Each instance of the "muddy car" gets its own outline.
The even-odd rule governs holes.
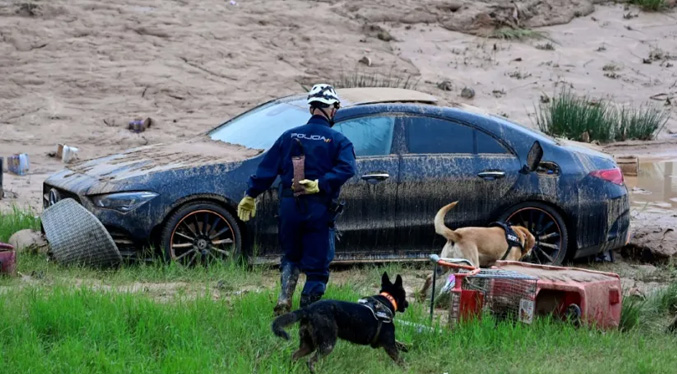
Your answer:
[[[340,199],[347,204],[337,223],[340,234],[336,249],[336,262],[361,262],[427,259],[428,254],[440,252],[445,240],[434,232],[433,218],[440,207],[458,199],[458,206],[447,215],[447,226],[454,228],[472,225],[483,226],[500,219],[529,228],[538,240],[530,258],[531,262],[559,264],[567,258],[589,256],[624,245],[628,239],[630,217],[628,193],[620,170],[609,155],[568,144],[468,106],[439,107],[435,97],[408,89],[360,88],[339,91],[344,106],[338,113],[335,127],[353,142],[357,158],[357,173],[343,188]],[[276,261],[280,255],[277,239],[277,182],[259,198],[256,218],[244,224],[236,218],[236,206],[246,190],[248,177],[253,174],[264,153],[282,132],[306,122],[309,117],[304,95],[275,99],[250,110],[191,140],[147,146],[73,165],[49,177],[44,184],[44,204],[45,208],[64,198],[74,198],[101,220],[125,256],[138,256],[143,247],[161,248],[166,258],[190,265],[209,259],[235,258],[243,255],[252,263]]]

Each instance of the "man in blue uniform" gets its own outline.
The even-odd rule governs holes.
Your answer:
[[[279,174],[281,178],[280,188],[279,237],[284,255],[281,261],[281,290],[274,311],[277,316],[291,311],[292,298],[300,271],[307,274],[301,297],[301,308],[320,299],[324,293],[329,279],[329,265],[334,256],[334,219],[340,207],[337,203],[341,186],[355,174],[355,156],[352,143],[342,134],[332,129],[334,117],[340,106],[340,101],[333,87],[325,84],[317,84],[310,90],[307,101],[312,115],[307,124],[289,130],[282,134],[263,158],[255,174],[250,177],[248,191],[238,206],[238,217],[245,222],[255,215],[257,196],[267,190]]]

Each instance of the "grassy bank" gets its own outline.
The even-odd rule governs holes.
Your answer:
[[[0,213],[0,242],[6,242],[13,233],[20,230],[28,228],[36,229],[36,230],[40,228],[40,223],[39,219],[34,212],[22,210],[15,208],[10,213]]]
[[[666,111],[649,106],[633,107],[619,107],[610,102],[602,100],[594,100],[585,96],[578,96],[568,90],[562,90],[547,103],[541,103],[537,108],[536,123],[540,130],[550,135],[581,141],[589,142],[595,140],[605,143],[635,139],[640,140],[652,140],[661,132],[667,121],[669,115]]]
[[[296,327],[292,329],[293,341],[287,342],[273,336],[270,330],[271,311],[275,294],[271,291],[246,294],[229,299],[213,300],[209,297],[190,299],[178,297],[168,303],[158,303],[143,295],[56,287],[52,289],[40,288],[13,289],[0,298],[0,316],[3,322],[3,332],[0,336],[0,363],[5,373],[49,372],[126,373],[217,373],[253,373],[306,373],[305,363],[291,363],[288,358],[297,345]],[[394,365],[383,351],[341,342],[332,354],[317,367],[321,373],[359,373],[406,372],[429,373],[454,372],[477,373],[495,372],[536,373],[545,370],[551,373],[666,373],[674,370],[674,338],[664,334],[646,335],[638,331],[601,333],[572,327],[547,320],[539,320],[533,326],[501,324],[486,320],[464,326],[453,332],[419,332],[408,326],[398,325],[398,338],[411,346],[410,352],[404,354],[406,365],[403,369]],[[418,304],[398,319],[427,324],[427,311]],[[355,301],[360,295],[348,287],[333,287],[328,297]]]

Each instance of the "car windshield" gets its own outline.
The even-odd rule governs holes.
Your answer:
[[[261,106],[245,113],[209,132],[211,139],[239,145],[254,149],[268,150],[283,132],[306,123],[310,116],[304,101],[298,100],[276,101]]]

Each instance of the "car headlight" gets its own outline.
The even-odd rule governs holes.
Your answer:
[[[159,195],[152,192],[124,192],[122,193],[115,193],[111,194],[94,196],[91,198],[95,206],[97,207],[116,210],[125,213],[136,209]]]

